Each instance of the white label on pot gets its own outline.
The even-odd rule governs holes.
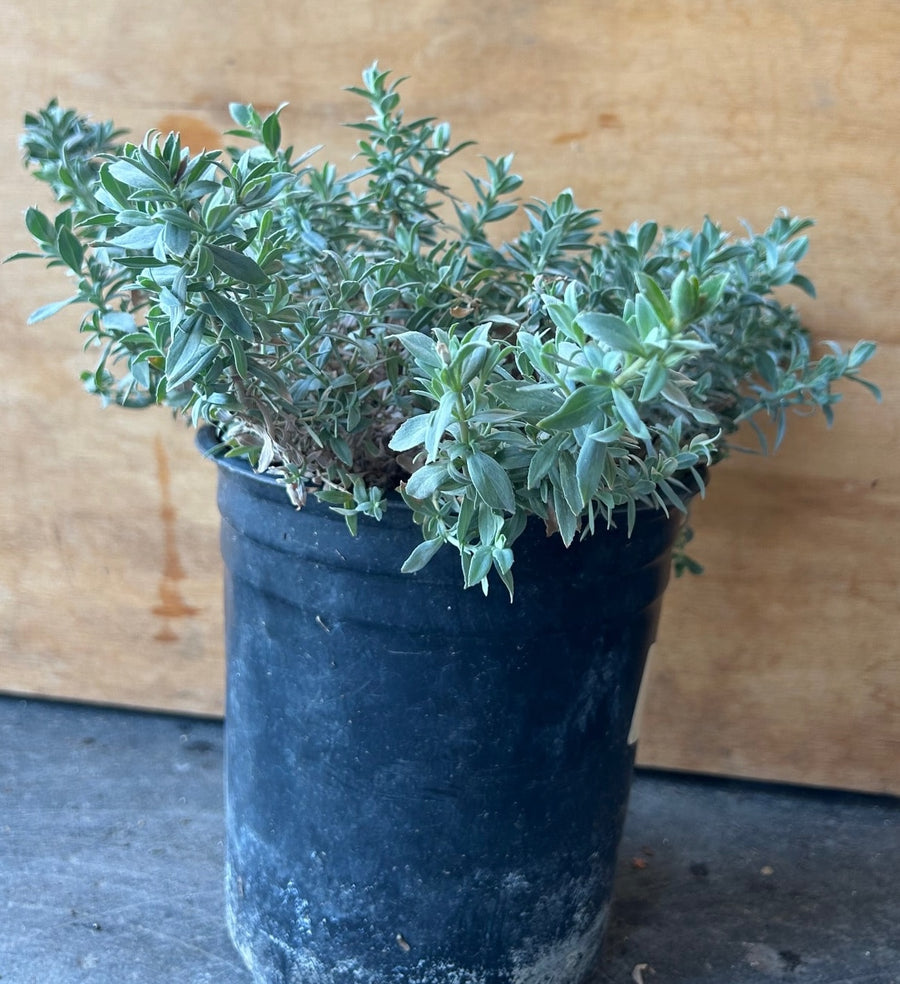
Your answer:
[[[651,661],[655,643],[650,646],[635,707],[632,718],[628,739],[628,746],[635,745],[639,739],[642,723],[650,670]]]

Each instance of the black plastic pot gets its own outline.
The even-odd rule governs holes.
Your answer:
[[[351,538],[341,517],[313,502],[298,513],[278,484],[233,460],[217,459],[224,559],[228,673],[226,718],[227,912],[231,936],[259,984],[572,984],[586,980],[600,952],[633,763],[628,737],[648,648],[654,637],[680,516],[642,509],[632,538],[616,528],[566,549],[537,523],[516,543],[516,603],[498,583],[488,596],[462,588],[458,557],[448,547],[417,575],[399,574],[401,564],[420,537],[400,500],[382,523],[360,522],[360,536]]]

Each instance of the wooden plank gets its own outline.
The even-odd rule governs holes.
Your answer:
[[[701,579],[678,579],[670,585],[648,684],[641,762],[662,767],[887,792],[900,789],[900,641],[896,636],[900,605],[900,462],[873,446],[873,435],[883,435],[884,448],[894,446],[900,399],[890,391],[880,407],[861,390],[850,390],[831,434],[819,418],[797,419],[779,455],[764,459],[737,454],[714,471],[706,500],[694,506],[696,537],[691,550],[707,568]],[[886,382],[900,375],[900,346],[886,343],[878,356],[877,375]]]
[[[815,479],[793,475],[774,462],[752,470],[732,461],[716,471],[707,501],[698,506],[695,550],[707,567],[701,580],[671,584],[650,677],[641,758],[644,764],[729,775],[758,776],[830,786],[838,775],[844,787],[896,792],[900,781],[900,664],[896,634],[900,605],[897,556],[900,551],[898,483],[874,477]]]
[[[83,439],[73,444],[70,430],[48,432],[39,427],[19,451],[16,472],[30,481],[5,483],[0,570],[4,590],[0,606],[0,678],[6,691],[219,714],[222,687],[220,582],[213,466],[199,460],[189,433],[160,412],[128,419],[112,410],[105,412],[85,401],[82,414],[66,417]]]
[[[742,217],[760,228],[780,205],[817,218],[809,271],[820,287],[819,301],[802,305],[819,337],[873,337],[883,345],[872,375],[887,387],[899,369],[893,278],[884,272],[900,216],[897,66],[900,62],[900,6],[887,0],[736,3],[732,0],[688,0],[676,5],[570,0],[540,5],[423,2],[412,6],[338,0],[327,5],[271,0],[264,18],[250,5],[164,0],[140,9],[105,0],[72,10],[46,0],[4,5],[6,80],[0,129],[0,228],[8,251],[28,245],[19,216],[41,193],[17,166],[15,140],[21,114],[52,96],[134,128],[183,129],[197,150],[228,125],[227,102],[252,100],[263,109],[288,99],[284,128],[298,148],[326,141],[330,156],[345,157],[354,137],[338,124],[360,109],[355,98],[341,91],[374,58],[408,76],[409,111],[450,118],[457,138],[475,137],[489,156],[515,149],[527,194],[546,198],[570,185],[581,203],[601,205],[607,227],[651,217],[673,225],[694,224],[707,211],[734,229]],[[817,421],[803,421],[775,461],[733,459],[715,475],[709,498],[697,511],[697,549],[709,571],[701,582],[673,584],[661,628],[642,744],[642,761],[678,768],[899,792],[897,687],[898,479],[895,455],[900,409],[893,394],[879,409],[861,393],[850,395],[831,435]],[[189,433],[166,414],[102,410],[80,393],[76,375],[91,362],[77,351],[72,317],[25,329],[27,311],[61,294],[59,278],[21,264],[0,268],[4,331],[0,334],[6,462],[0,481],[0,690],[211,713],[221,711],[221,641],[213,468],[198,459]]]

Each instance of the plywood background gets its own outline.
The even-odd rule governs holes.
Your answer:
[[[709,499],[698,508],[696,549],[708,574],[672,587],[656,651],[642,744],[643,762],[667,767],[900,793],[900,593],[898,424],[897,229],[900,218],[900,6],[891,0],[688,0],[667,4],[603,0],[381,3],[370,0],[273,0],[263,5],[230,0],[158,0],[151,5],[2,0],[4,82],[0,100],[0,225],[4,253],[27,246],[20,215],[28,204],[46,202],[18,167],[16,141],[21,115],[51,97],[142,131],[181,127],[197,150],[227,124],[228,101],[254,101],[261,109],[290,100],[283,124],[298,147],[325,142],[336,157],[350,149],[353,135],[337,125],[359,107],[342,91],[373,58],[407,76],[409,110],[452,119],[457,137],[474,137],[491,156],[515,149],[528,194],[547,197],[570,185],[581,203],[602,206],[607,227],[647,218],[693,225],[707,213],[736,227],[741,217],[761,228],[780,205],[818,218],[809,271],[820,287],[820,301],[803,306],[819,337],[874,338],[882,348],[871,373],[888,394],[880,408],[861,392],[849,394],[831,434],[816,420],[798,420],[780,458],[734,459],[716,471]],[[0,690],[217,714],[222,706],[222,670],[214,475],[193,451],[191,434],[164,413],[103,410],[81,392],[77,372],[88,365],[74,332],[76,314],[26,329],[26,313],[61,294],[61,282],[33,264],[0,269],[3,466],[0,488]]]

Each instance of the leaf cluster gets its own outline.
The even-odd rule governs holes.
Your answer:
[[[683,509],[690,489],[703,488],[704,469],[728,453],[733,433],[747,420],[767,446],[760,420],[770,419],[780,443],[790,409],[820,410],[831,420],[836,382],[858,376],[875,347],[867,341],[814,358],[809,333],[779,294],[790,285],[814,296],[813,284],[797,269],[807,250],[807,221],[780,213],[765,232],[734,239],[707,218],[698,231],[662,229],[652,222],[601,234],[596,211],[579,208],[568,190],[551,200],[520,203],[512,156],[483,160],[483,174],[469,174],[472,195],[464,202],[442,183],[442,167],[467,145],[453,143],[448,123],[404,117],[397,81],[375,64],[352,91],[368,104],[352,169],[344,171],[283,146],[280,108],[263,117],[251,105],[231,105],[232,136],[250,146],[191,154],[177,135],[152,133],[132,144],[110,123],[97,123],[53,103],[26,118],[22,145],[28,166],[55,192],[56,213],[29,208],[24,219],[39,252],[22,253],[63,269],[74,286],[66,298],[38,308],[29,320],[38,322],[72,303],[86,305],[80,328],[99,360],[84,385],[103,399],[132,407],[160,403],[218,429],[231,454],[245,455],[261,471],[276,470],[299,505],[310,491],[344,515],[353,529],[359,515],[382,516],[387,492],[398,488],[424,536],[403,569],[418,570],[445,544],[459,551],[465,584],[486,586],[492,569],[513,593],[513,547],[529,516],[538,516],[568,544],[614,522],[633,525],[639,508]],[[505,240],[491,235],[496,223],[520,217],[521,232]]]

